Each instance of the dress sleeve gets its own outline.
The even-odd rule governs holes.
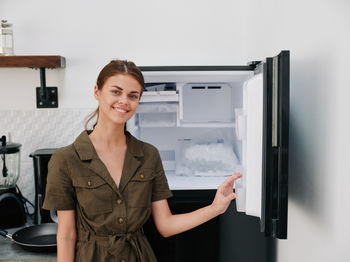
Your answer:
[[[75,204],[76,200],[74,188],[73,189],[68,163],[65,159],[64,155],[59,148],[52,156],[48,164],[48,173],[47,178],[46,191],[43,205],[43,209],[52,210],[74,210],[76,205]]]
[[[166,199],[173,196],[172,192],[170,191],[166,176],[163,167],[161,159],[158,150],[156,150],[155,157],[156,163],[156,167],[155,172],[156,176],[153,182],[152,191],[152,202],[164,199]]]

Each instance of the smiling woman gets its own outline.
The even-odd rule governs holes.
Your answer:
[[[169,188],[158,150],[152,145],[138,140],[124,129],[125,124],[136,112],[143,91],[144,81],[141,71],[132,62],[116,60],[111,62],[102,69],[94,89],[94,95],[99,105],[93,116],[97,114],[97,120],[92,130],[84,130],[73,144],[56,150],[49,163],[45,198],[43,208],[57,211],[58,219],[57,242],[57,262],[78,261],[105,261],[156,262],[157,260],[143,230],[143,226],[152,214],[157,230],[165,237],[177,234],[193,228],[223,213],[234,198],[233,182],[242,175],[236,174],[228,178],[219,188],[212,204],[189,213],[173,215],[169,208],[167,199],[173,195]]]

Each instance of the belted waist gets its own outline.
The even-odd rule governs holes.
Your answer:
[[[106,236],[102,236],[94,234],[93,233],[81,230],[77,230],[77,238],[78,240],[87,241],[93,240],[100,241],[107,241],[114,242],[123,237],[124,239],[125,237],[128,241],[131,237],[136,236],[140,236],[144,234],[144,231],[142,227],[140,228],[134,232],[123,233],[119,233],[111,234]]]
[[[139,241],[136,241],[136,238],[145,235],[142,227],[137,230],[137,231],[133,232],[118,234],[114,234],[106,236],[102,236],[96,235],[92,233],[80,230],[77,231],[77,240],[86,241],[109,241],[110,245],[107,251],[115,257],[117,258],[120,257],[121,252],[125,249],[127,241],[135,251],[137,255],[138,261],[142,262],[142,258],[141,251],[139,245],[138,246]]]

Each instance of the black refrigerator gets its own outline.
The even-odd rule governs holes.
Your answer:
[[[169,202],[172,213],[179,213],[191,211],[211,203],[217,187],[232,173],[240,172],[244,175],[235,185],[236,198],[226,213],[190,231],[165,239],[156,232],[152,220],[146,225],[146,231],[159,261],[274,261],[275,239],[287,239],[288,183],[288,143],[289,121],[289,51],[281,51],[277,56],[236,66],[140,66],[145,78],[145,90],[136,113],[127,123],[127,128],[135,137],[154,145],[158,148],[169,184],[174,196]]]

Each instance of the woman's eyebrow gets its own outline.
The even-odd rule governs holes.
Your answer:
[[[123,91],[123,87],[122,89],[121,87],[116,85],[112,85],[112,87],[114,87],[118,89],[119,90]],[[129,93],[137,93],[137,94],[140,92],[136,91],[132,91]]]

